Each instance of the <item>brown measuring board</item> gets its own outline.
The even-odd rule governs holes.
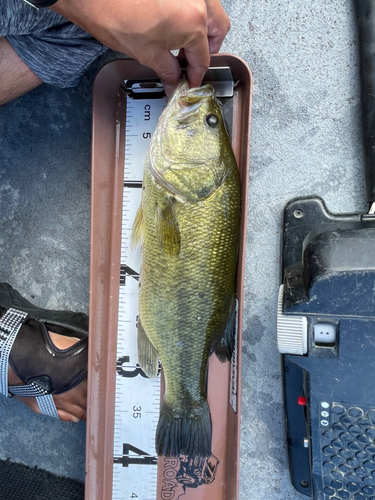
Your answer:
[[[93,119],[90,291],[90,315],[86,466],[87,471],[85,500],[116,500],[132,498],[143,500],[233,500],[238,499],[239,462],[241,354],[243,293],[249,159],[249,147],[252,83],[250,70],[242,60],[233,55],[221,54],[212,57],[211,68],[230,67],[234,82],[234,97],[222,99],[224,117],[227,122],[240,173],[242,204],[241,239],[236,289],[237,305],[237,347],[231,363],[221,364],[214,355],[210,357],[208,375],[208,399],[212,416],[213,434],[212,456],[204,460],[194,457],[156,458],[153,446],[158,404],[163,390],[163,381],[144,379],[136,363],[132,364],[132,340],[127,346],[126,323],[136,322],[137,311],[127,301],[137,277],[137,258],[126,254],[126,234],[132,222],[132,211],[127,196],[133,196],[138,178],[131,168],[137,163],[143,165],[140,152],[147,149],[134,147],[140,132],[146,140],[152,132],[142,126],[154,126],[152,113],[160,108],[160,103],[153,105],[153,96],[135,105],[122,89],[125,81],[149,81],[157,78],[151,70],[130,59],[112,61],[101,70],[94,84]],[[145,396],[143,383],[150,384],[152,397]],[[130,119],[134,125],[135,129],[129,128]],[[128,258],[136,260],[129,265]],[[134,383],[141,383],[140,389]]]

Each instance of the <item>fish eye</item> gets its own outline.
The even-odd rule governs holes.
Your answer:
[[[208,114],[206,117],[206,123],[207,123],[209,127],[215,128],[216,127],[219,125],[219,119],[217,115],[213,114]]]

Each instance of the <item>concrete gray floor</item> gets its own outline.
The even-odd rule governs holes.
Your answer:
[[[242,394],[241,500],[295,500],[305,498],[290,487],[285,447],[279,357],[276,347],[276,305],[279,280],[279,250],[282,210],[287,201],[297,196],[320,195],[332,212],[353,212],[366,210],[359,116],[359,84],[356,37],[351,0],[317,0],[311,3],[300,0],[260,1],[225,0],[224,5],[232,21],[232,28],[222,49],[242,56],[253,71],[254,81],[250,167],[249,209],[245,293]]]
[[[222,0],[232,22],[232,28],[223,46],[223,51],[239,55],[249,64],[254,76],[250,172],[249,214],[245,288],[242,396],[242,432],[240,500],[299,500],[306,498],[294,490],[289,480],[284,431],[279,356],[276,347],[276,304],[279,281],[279,242],[283,206],[293,197],[313,194],[321,196],[332,212],[354,212],[365,210],[364,180],[359,127],[359,94],[356,37],[350,0],[273,0]],[[0,109],[0,280],[9,282],[41,306],[87,311],[89,283],[90,157],[91,90],[94,68],[75,90],[62,90],[44,86]],[[84,479],[84,424],[66,424],[35,416],[16,401],[0,399],[0,457],[41,467],[63,475]]]
[[[90,193],[90,109],[92,79],[85,79],[78,89],[64,91],[43,86],[0,109],[0,279],[10,283],[30,300],[47,308],[67,309],[88,312],[89,275]],[[10,458],[15,461],[37,466],[55,473],[84,480],[85,424],[68,424],[45,417],[37,416],[15,400],[0,398],[0,458]]]

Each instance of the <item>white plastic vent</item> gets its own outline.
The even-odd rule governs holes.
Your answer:
[[[300,316],[284,315],[282,310],[284,285],[282,284],[279,289],[279,293],[277,311],[277,343],[279,352],[283,354],[289,354],[302,355],[307,353],[307,318],[304,316]]]

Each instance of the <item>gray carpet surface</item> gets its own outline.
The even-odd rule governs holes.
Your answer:
[[[84,484],[81,482],[58,476],[35,467],[29,467],[25,465],[11,462],[10,460],[0,460],[0,500],[83,500],[84,496]]]

